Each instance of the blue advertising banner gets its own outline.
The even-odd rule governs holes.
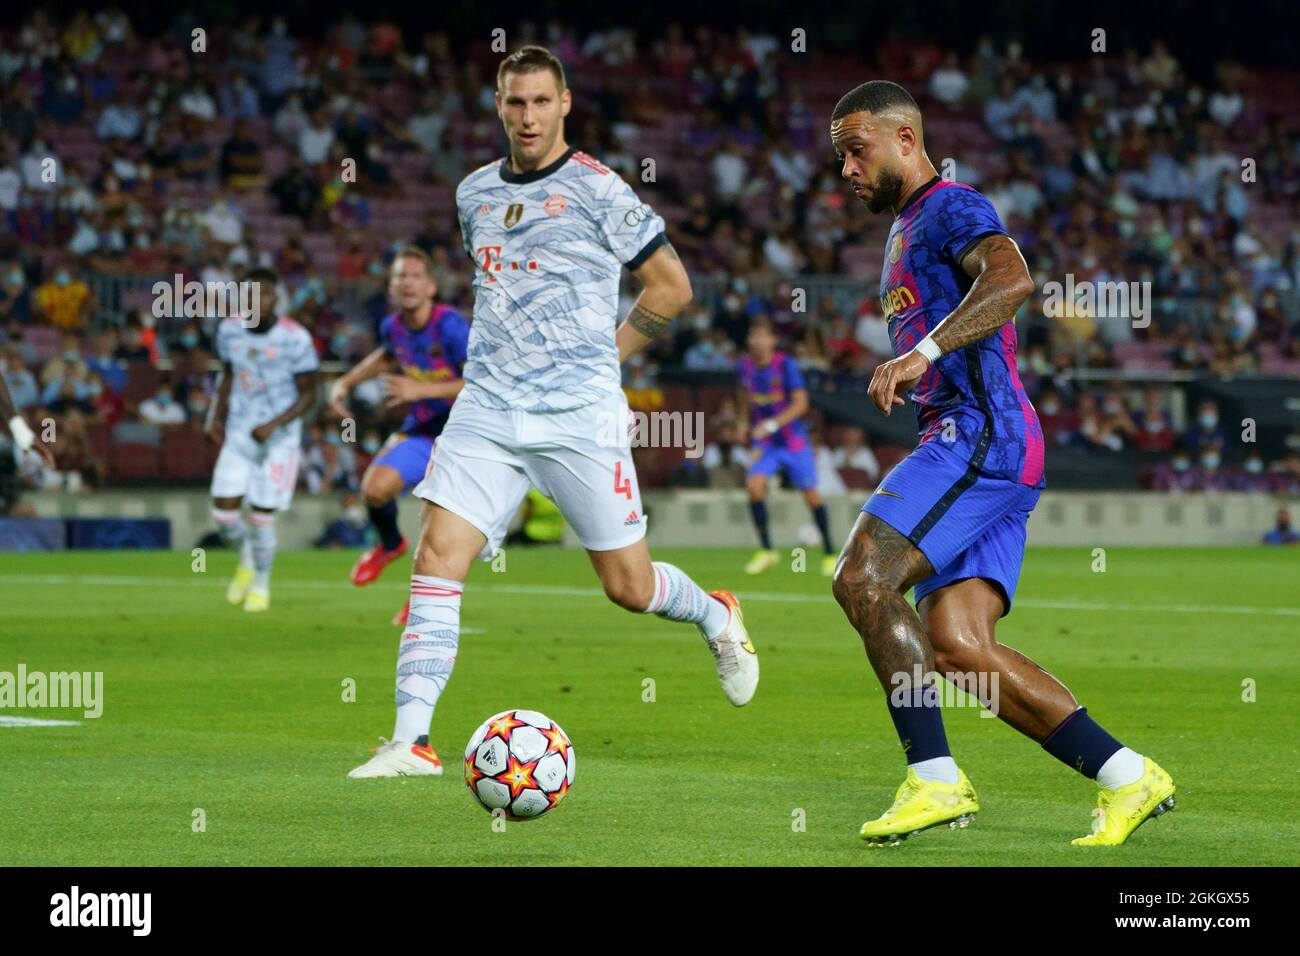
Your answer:
[[[71,518],[66,520],[67,529],[66,546],[72,549],[168,549],[171,544],[171,532],[170,521],[165,519],[94,518]]]
[[[61,550],[65,547],[65,525],[63,519],[0,517],[0,551],[12,551],[27,552]]]

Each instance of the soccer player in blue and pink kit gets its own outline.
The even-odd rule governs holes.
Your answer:
[[[408,546],[398,527],[397,495],[424,479],[434,444],[464,383],[461,376],[466,357],[469,324],[457,310],[432,302],[437,290],[427,255],[416,246],[404,247],[395,255],[390,274],[389,296],[398,308],[380,324],[380,346],[334,383],[330,397],[331,410],[342,419],[351,417],[344,403],[351,389],[361,382],[383,374],[388,406],[410,405],[400,429],[390,437],[365,472],[361,489],[380,542],[363,554],[352,568],[351,579],[359,587],[376,580],[387,565],[405,553]],[[395,623],[405,623],[405,610],[398,613]]]
[[[1001,691],[985,706],[1071,768],[1097,781],[1101,788],[1090,834],[1072,841],[1076,846],[1118,845],[1144,821],[1174,807],[1174,781],[1154,761],[1122,745],[1096,722],[1058,679],[994,637],[995,623],[1011,609],[1023,556],[1027,520],[1044,485],[1044,447],[1040,424],[1017,374],[1014,315],[1035,289],[1026,265],[989,201],[970,186],[940,179],[925,152],[921,114],[908,91],[890,81],[871,81],[847,93],[836,106],[829,132],[846,181],[873,214],[891,210],[895,218],[887,242],[879,290],[896,357],[878,367],[867,392],[873,404],[888,416],[910,390],[919,420],[919,446],[886,477],[863,509],[839,558],[832,585],[835,596],[863,640],[909,765],[892,807],[863,826],[861,836],[873,845],[892,844],[932,826],[966,827],[980,808],[975,791],[950,754],[932,675],[938,672],[957,682],[979,674]],[[914,586],[916,612],[904,597]]]
[[[802,492],[816,522],[824,546],[823,574],[829,577],[836,565],[826,508],[819,493],[814,452],[802,418],[809,408],[808,394],[800,368],[794,358],[777,350],[778,340],[770,320],[756,316],[747,332],[747,355],[738,360],[736,370],[740,386],[737,392],[737,403],[743,428],[748,428],[752,454],[746,484],[752,518],[762,545],[746,566],[747,574],[759,574],[775,565],[779,559],[771,544],[766,503],[767,483],[770,477],[784,472],[788,481]]]

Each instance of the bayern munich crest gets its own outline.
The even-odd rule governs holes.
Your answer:
[[[543,207],[546,214],[553,217],[561,215],[567,207],[567,201],[564,196],[556,194],[548,197],[544,202]]]

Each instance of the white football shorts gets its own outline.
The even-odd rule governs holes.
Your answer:
[[[586,549],[596,551],[617,550],[644,538],[645,523],[630,442],[630,416],[625,396],[620,390],[606,399],[571,411],[548,413],[488,409],[462,400],[456,402],[432,453],[424,479],[413,489],[413,494],[458,514],[488,538],[479,559],[491,560],[531,486],[553,500]]]
[[[213,498],[243,497],[250,506],[270,510],[287,510],[291,504],[296,484],[300,458],[300,449],[296,441],[279,441],[264,445],[233,443],[228,440],[222,446],[212,477],[211,494]]]

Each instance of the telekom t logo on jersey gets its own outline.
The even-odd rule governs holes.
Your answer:
[[[476,248],[475,253],[483,270],[487,275],[487,282],[493,282],[497,281],[494,273],[502,271],[503,267],[508,265],[511,271],[517,271],[522,268],[532,271],[539,269],[537,260],[528,260],[524,263],[502,259],[502,245],[484,245]]]

